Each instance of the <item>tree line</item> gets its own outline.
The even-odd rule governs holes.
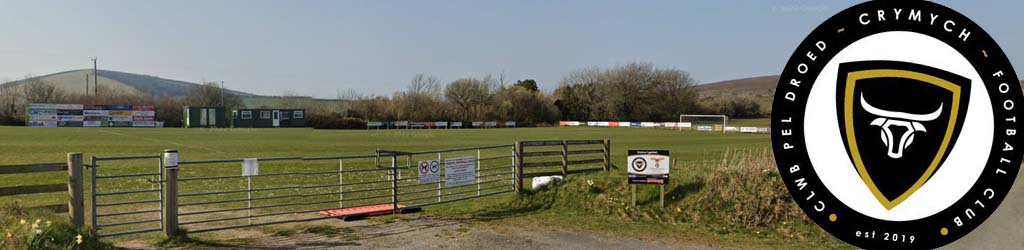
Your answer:
[[[510,81],[504,75],[461,78],[445,83],[436,77],[421,74],[413,77],[405,89],[388,95],[362,95],[355,91],[340,93],[333,99],[318,99],[290,94],[274,97],[265,97],[273,100],[252,108],[307,109],[307,125],[319,128],[363,128],[368,121],[515,121],[525,126],[543,126],[555,124],[560,120],[597,121],[673,121],[680,114],[725,114],[736,118],[764,117],[758,102],[745,98],[722,99],[701,98],[694,88],[696,82],[688,72],[676,69],[656,67],[649,63],[632,63],[608,68],[590,67],[571,72],[560,80],[557,88],[550,91],[541,90],[534,79]],[[29,103],[71,103],[91,105],[117,104],[152,105],[157,107],[157,119],[172,127],[181,125],[182,106],[224,106],[228,110],[246,107],[243,99],[224,90],[214,83],[208,83],[196,88],[186,97],[148,96],[137,93],[105,89],[98,95],[69,94],[39,78],[29,78],[15,88],[9,87],[0,89],[0,124],[23,125],[25,120],[25,106]]]

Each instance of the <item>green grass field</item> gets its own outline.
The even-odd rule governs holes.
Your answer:
[[[757,134],[722,133],[629,128],[533,128],[442,130],[323,130],[301,129],[181,129],[47,128],[1,127],[0,165],[52,162],[63,162],[67,152],[83,152],[87,160],[92,156],[156,155],[167,149],[179,149],[182,161],[255,157],[307,157],[373,154],[375,149],[414,151],[511,144],[516,141],[537,140],[611,139],[613,165],[624,165],[627,149],[669,149],[674,160],[672,185],[668,189],[681,197],[672,198],[670,208],[681,209],[686,185],[698,182],[711,171],[727,152],[769,149],[769,135]],[[507,194],[466,202],[457,202],[427,209],[428,214],[467,214],[471,216],[516,215],[521,218],[568,228],[609,233],[658,231],[652,233],[677,235],[681,238],[715,242],[725,241],[774,246],[809,243],[833,247],[835,242],[822,237],[765,237],[760,231],[742,230],[710,230],[719,226],[670,222],[658,223],[652,227],[642,226],[646,213],[622,216],[593,216],[586,209],[613,209],[591,205],[585,209],[576,209],[577,205],[553,206],[541,209],[528,205],[530,213],[520,214],[527,203],[511,194]],[[337,162],[285,162],[261,162],[260,174],[296,171],[337,171]],[[595,180],[611,192],[625,187],[625,170],[619,167],[609,172],[588,173],[570,176],[567,186]],[[158,168],[156,159],[100,163],[100,175],[155,172]],[[182,166],[181,178],[238,175],[241,171],[238,163]],[[0,186],[62,183],[67,179],[64,173],[0,175]],[[245,179],[182,182],[182,193],[205,191],[245,189]],[[100,192],[146,189],[156,185],[141,178],[99,180]],[[61,203],[65,197],[55,194],[1,197],[0,203],[16,201],[24,205]],[[277,186],[297,181],[289,178],[267,178],[255,181],[257,188]],[[337,183],[337,175],[303,177],[303,183]],[[155,194],[137,194],[104,200],[100,203],[156,198]],[[345,169],[372,168],[372,159],[345,161]],[[363,175],[345,176],[345,181],[380,180],[381,173],[368,173]],[[511,154],[511,150],[495,149],[480,152],[484,158]],[[443,158],[475,155],[475,152],[444,153]],[[213,198],[182,198],[182,203],[209,201]],[[509,165],[509,161],[486,162],[482,167]],[[766,119],[738,122],[763,127]],[[801,227],[794,230],[815,235],[816,228]],[[155,208],[151,207],[125,207],[129,210],[100,210],[116,212]],[[245,198],[243,193],[217,197],[221,199]],[[414,157],[413,161],[437,158],[435,154]],[[642,209],[657,210],[650,202],[642,202]],[[234,208],[226,206],[201,206],[196,208],[211,209]],[[641,194],[642,199],[649,200],[653,193],[649,190]],[[318,192],[338,191],[335,187],[311,191]],[[628,197],[625,193],[611,193],[607,196]],[[587,198],[592,196],[573,196],[567,199]],[[268,196],[287,194],[270,192]],[[90,189],[87,175],[86,192]]]

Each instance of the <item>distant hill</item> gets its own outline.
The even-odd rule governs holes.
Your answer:
[[[177,97],[186,96],[195,88],[201,85],[195,83],[161,78],[155,76],[105,70],[99,70],[99,84],[102,88],[113,89],[131,93],[160,96],[164,95]],[[90,91],[92,93],[93,79],[93,69],[82,69],[56,73],[2,84],[0,88],[15,87],[35,79],[40,79],[46,82],[53,84],[67,93],[80,94],[85,93],[85,77],[89,75]],[[242,97],[253,97],[257,95],[228,89],[228,93],[232,93]]]
[[[694,87],[702,99],[710,99],[746,97],[752,99],[758,103],[763,111],[767,113],[771,113],[771,107],[776,87],[778,83],[780,76],[775,75],[771,76],[764,76],[730,80],[704,84],[694,86]]]
[[[770,97],[774,95],[776,86],[780,77],[777,74],[772,76],[764,76],[730,80],[704,84],[693,86],[702,96],[732,95],[751,96],[766,96]]]

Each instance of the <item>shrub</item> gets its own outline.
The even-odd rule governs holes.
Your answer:
[[[367,129],[367,122],[359,118],[349,117],[345,117],[338,113],[333,113],[329,114],[312,114],[308,116],[307,125],[316,129]]]
[[[65,219],[46,211],[25,208],[13,202],[0,207],[0,241],[0,249],[114,249],[111,245],[100,241],[94,231],[76,229]]]
[[[702,188],[697,192],[687,205],[700,211],[706,211],[705,216],[713,217],[708,219],[744,228],[766,227],[806,220],[801,210],[792,199],[782,181],[777,170],[772,153],[767,150],[762,151],[732,152],[726,153],[716,171],[704,177],[704,186],[709,188]]]

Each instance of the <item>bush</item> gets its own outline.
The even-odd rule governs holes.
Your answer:
[[[777,225],[807,220],[801,210],[792,199],[782,181],[777,170],[772,153],[766,150],[761,151],[737,152],[726,152],[717,170],[704,178],[704,186],[714,188],[703,188],[693,195],[695,199],[689,200],[687,205],[699,211],[705,211],[704,215],[712,218],[702,218],[744,228],[770,227]]]
[[[328,115],[314,114],[309,115],[307,121],[307,125],[316,129],[367,129],[367,122],[359,118],[349,117],[344,117],[336,112]]]

